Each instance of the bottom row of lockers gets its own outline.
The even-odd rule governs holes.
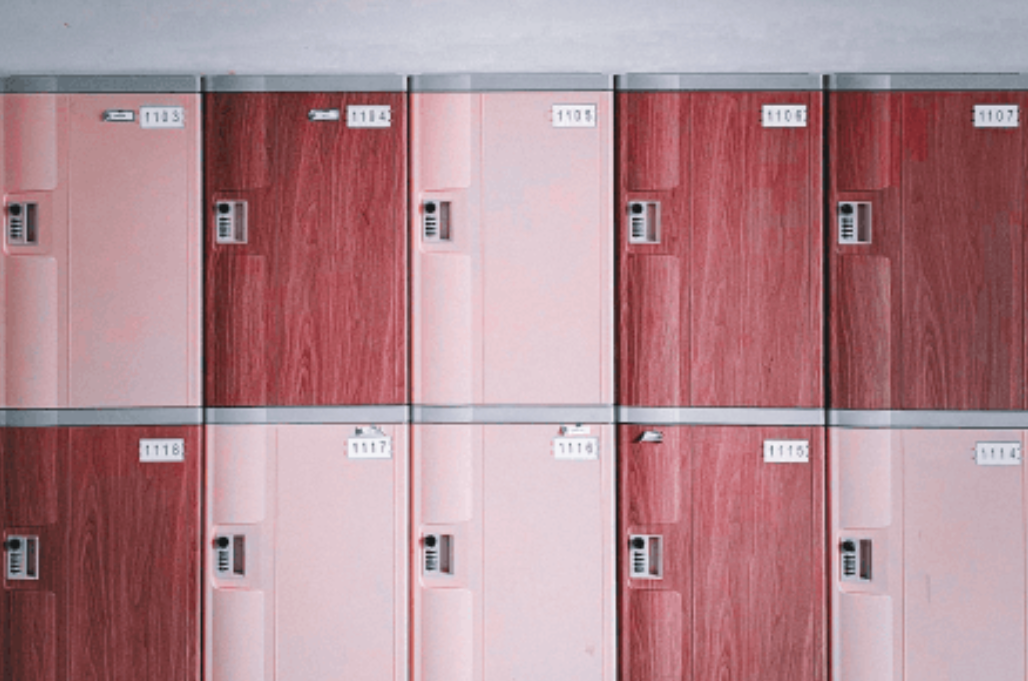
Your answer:
[[[615,679],[680,679],[826,679],[861,681],[904,679],[1025,679],[1025,483],[1020,457],[1025,431],[828,429],[829,466],[822,428],[604,425],[281,425],[7,428],[2,437],[5,579],[0,619],[5,680],[111,679],[259,681],[269,679],[360,679],[448,681],[487,679]]]

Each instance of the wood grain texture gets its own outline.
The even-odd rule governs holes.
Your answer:
[[[634,358],[630,380],[624,381],[622,399],[628,404],[641,404],[657,406],[673,406],[683,404],[683,390],[687,390],[688,381],[682,379],[682,374],[687,368],[687,357],[683,356],[681,333],[688,330],[688,321],[681,320],[681,261],[673,256],[645,255],[628,255],[625,270],[629,279],[625,291],[625,325],[621,339],[621,351],[627,358]]]
[[[65,599],[67,567],[63,544],[66,535],[60,522],[61,483],[60,469],[56,462],[66,443],[66,435],[59,429],[28,429],[0,428],[0,486],[5,491],[0,497],[0,515],[3,539],[12,534],[36,535],[39,539],[39,579],[32,581],[4,581],[4,588],[0,590],[0,670],[4,679],[38,679],[49,681],[67,678],[64,658],[58,655],[63,646],[64,632],[58,625],[58,615]]]
[[[215,172],[217,176],[217,189],[221,191],[261,189],[270,185],[269,158],[269,138],[272,134],[270,112],[264,96],[250,93],[241,93],[228,96],[211,94],[205,94],[203,104],[205,114],[204,143],[204,155],[207,173]],[[211,122],[223,124],[212,126]]]
[[[649,681],[668,678],[690,679],[693,662],[692,629],[692,583],[694,568],[692,556],[692,471],[686,454],[690,449],[691,431],[686,427],[618,426],[619,464],[619,607],[621,627],[619,638],[622,681]],[[658,534],[663,536],[664,576],[660,581],[630,579],[627,537],[632,534]],[[646,430],[659,430],[664,436],[663,443],[637,442]]]
[[[57,428],[11,428],[0,431],[0,458],[4,471],[4,522],[6,527],[21,526],[43,526],[58,523],[58,497],[57,456],[61,434]]]
[[[57,681],[57,598],[52,592],[20,590],[8,594],[7,619],[11,624],[8,634],[9,655],[7,664],[4,668],[4,678],[13,680],[38,681]]]
[[[829,202],[831,218],[829,256],[830,261],[829,304],[829,406],[847,409],[900,409],[904,367],[897,354],[903,344],[903,210],[901,189],[903,156],[902,133],[902,94],[893,93],[833,92],[829,111],[830,179]],[[872,243],[857,245],[838,244],[837,206],[840,201],[868,201],[872,208]],[[886,282],[889,288],[888,299],[882,299]],[[882,352],[889,358],[882,363]],[[888,272],[881,271],[886,262]]]
[[[67,470],[68,494],[62,510],[66,515],[68,580],[67,609],[69,677],[86,681],[135,681],[142,678],[163,681],[195,680],[199,679],[200,520],[201,427],[99,427],[68,429],[68,449],[63,462]],[[138,442],[143,437],[185,439],[186,462],[140,464]]]
[[[833,103],[839,107],[832,109],[832,161],[834,186],[842,191],[867,191],[884,189],[894,184],[893,178],[898,176],[898,155],[893,152],[893,144],[898,148],[900,140],[896,134],[901,109],[893,104],[900,100],[894,94],[882,92],[833,92]]]
[[[1023,288],[1024,136],[1020,129],[975,129],[971,120],[974,104],[1018,103],[1023,109],[1028,100],[1022,93],[908,93],[904,95],[903,132],[906,160],[903,170],[903,340],[900,358],[905,370],[901,409],[992,409],[1015,410],[1024,408],[1024,293]]]
[[[619,92],[616,97],[617,115],[616,154],[617,182],[615,227],[618,267],[616,370],[618,385],[618,403],[637,406],[676,406],[688,404],[690,387],[691,297],[688,288],[690,280],[691,221],[690,186],[691,169],[689,163],[690,137],[689,94],[675,92],[653,93]],[[660,201],[662,238],[659,244],[628,244],[628,203],[635,200]],[[660,286],[677,286],[674,292],[659,290]],[[672,361],[665,374],[659,364]],[[654,129],[652,125],[667,125],[667,130]],[[677,312],[670,309],[675,298],[678,304]],[[648,184],[648,190],[634,188]],[[646,356],[653,351],[657,357]]]
[[[821,429],[696,427],[691,458],[694,480],[694,623],[695,679],[759,679],[770,681],[820,681],[826,677],[824,557],[824,527],[819,517],[823,512],[823,435]],[[765,438],[809,439],[812,459],[809,464],[765,464],[762,460],[762,443]]]
[[[619,331],[621,339],[666,331],[630,328],[639,318],[629,263],[636,258],[673,255],[681,260],[680,343],[680,406],[740,406],[815,407],[823,405],[822,373],[821,156],[821,93],[694,92],[652,94],[640,114],[655,122],[662,118],[653,113],[658,101],[679,114],[677,147],[674,135],[664,138],[625,121],[634,110],[629,100],[638,93],[620,93],[618,206],[619,282]],[[658,200],[661,204],[661,243],[657,245],[628,245],[626,231],[627,203],[632,200]],[[618,358],[620,403],[638,406],[655,406],[643,385],[653,377],[642,374],[647,359],[621,352]],[[662,159],[661,155],[680,160],[679,186],[665,191],[632,191],[633,174],[625,165],[642,158],[649,168],[661,168],[672,161]],[[773,129],[761,127],[761,107],[766,104],[807,104],[809,124],[807,128]],[[664,146],[642,155],[639,145],[659,143]],[[659,386],[655,398],[666,399],[667,387]]]
[[[627,662],[630,675],[622,678],[645,679],[653,681],[680,681],[683,677],[683,650],[681,644],[683,633],[682,612],[682,595],[674,591],[647,590],[634,593],[628,612],[627,628],[633,644],[630,648]]]
[[[406,96],[398,93],[268,93],[250,94],[206,94],[206,121],[208,230],[206,235],[208,360],[206,380],[208,403],[218,406],[257,405],[399,404],[407,401],[406,253]],[[245,369],[249,354],[217,353],[217,339],[229,330],[250,327],[251,321],[238,322],[232,298],[241,294],[213,289],[230,259],[248,255],[265,257],[266,301],[264,348],[252,351],[264,355],[260,370]],[[223,195],[248,200],[250,242],[245,246],[215,245],[211,219],[213,202]],[[310,109],[337,108],[361,104],[388,104],[393,108],[391,129],[348,129],[344,123],[312,123],[306,118]],[[218,166],[218,162],[257,167],[262,154],[267,156],[268,179],[264,189],[236,192],[234,170]],[[219,130],[264,125],[269,127],[265,138],[241,133],[226,137]],[[216,149],[225,143],[244,146],[229,153]],[[249,98],[245,106],[225,103],[234,98]],[[254,310],[243,308],[237,314],[252,315]],[[264,110],[262,116],[251,116],[256,107]],[[224,295],[224,304],[213,300]]]
[[[1020,129],[975,129],[971,118],[975,103],[1025,103],[1023,93],[832,93],[830,139],[832,154],[830,206],[841,200],[871,200],[873,212],[873,244],[866,246],[840,246],[834,236],[831,251],[831,406],[845,408],[940,409],[1022,409],[1025,403],[1024,280],[1024,137]],[[868,335],[883,332],[880,303],[869,303],[881,295],[882,274],[854,281],[842,261],[856,254],[887,258],[890,264],[889,387],[883,387],[883,368],[868,365],[880,348]],[[886,179],[892,184],[879,191],[865,191],[882,186]]]
[[[824,681],[827,675],[824,495],[825,476],[824,430],[816,428],[663,427],[619,426],[621,507],[619,519],[621,642],[621,681],[736,679],[758,679],[773,681]],[[634,533],[662,534],[665,541],[663,581],[629,579],[627,536]],[[681,459],[676,472],[683,512],[674,523],[648,524],[639,521],[662,504],[638,499],[644,495],[670,495],[668,455]],[[807,439],[811,447],[809,464],[765,464],[761,456],[764,439]],[[665,438],[661,444],[635,442],[646,429],[660,430]],[[668,637],[677,616],[667,611],[673,603],[680,607],[681,637]],[[662,473],[668,485],[655,493],[654,483]]]
[[[620,93],[618,100],[618,115],[624,140],[624,163],[627,191],[653,191],[673,189],[679,185],[682,168],[681,150],[681,130],[683,123],[680,106],[686,100],[676,93],[648,92]]]
[[[269,329],[267,259],[259,255],[209,256],[208,261],[218,258],[217,264],[208,270],[205,294],[205,317],[207,323],[205,365],[206,398],[210,406],[245,405],[259,406],[268,404],[269,373],[281,368],[270,353],[266,339]]]
[[[892,336],[892,307],[891,264],[888,258],[878,256],[844,255],[835,260],[834,279],[836,290],[834,300],[837,306],[833,313],[832,337],[835,351],[831,355],[833,407],[853,409],[889,409],[891,404],[892,370],[891,340]]]
[[[755,676],[766,679],[823,681],[826,677],[827,665],[824,627],[827,593],[824,577],[824,495],[825,445],[823,429],[783,429],[764,429],[761,438],[806,439],[810,447],[810,464],[757,464],[752,501],[756,533],[751,562],[751,599],[747,616],[751,631]],[[750,456],[761,448],[748,447]]]
[[[819,145],[820,98],[814,93],[707,93],[693,95],[693,208],[692,291],[693,298],[692,403],[705,406],[821,406],[820,235],[820,196],[815,190],[819,173],[812,147]],[[764,128],[758,124],[762,104],[806,103],[810,127],[786,129]]]

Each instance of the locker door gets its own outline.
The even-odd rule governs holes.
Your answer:
[[[484,625],[484,679],[528,678],[609,679],[614,677],[613,586],[613,427],[589,425],[589,433],[555,442],[561,428],[553,425],[489,425],[483,427]],[[589,439],[598,452],[578,458],[563,458],[559,448]]]
[[[67,299],[62,293],[67,287],[67,195],[64,164],[59,161],[67,133],[64,124],[66,112],[58,94],[10,94],[3,97],[4,149],[4,246],[0,261],[4,305],[2,311],[4,364],[5,370],[0,378],[4,393],[0,398],[5,405],[17,408],[53,408],[64,404],[67,392],[66,341]]]
[[[1020,128],[979,128],[974,123],[974,106],[985,104],[1019,104],[1023,114],[1028,99],[1021,93],[908,92],[903,95],[903,284],[904,298],[902,363],[906,367],[902,409],[1021,409],[1024,405],[1023,275],[1024,137]]]
[[[618,427],[620,470],[620,510],[618,544],[621,566],[618,585],[621,590],[620,631],[621,677],[624,681],[683,680],[693,678],[693,578],[694,574],[691,501],[693,497],[691,486],[693,470],[688,457],[692,433],[688,427],[650,427],[622,425]]]
[[[806,428],[753,428],[699,427],[694,430],[691,450],[693,530],[694,679],[716,678],[727,665],[743,678],[823,680],[825,674],[824,647],[823,489],[823,430]],[[806,440],[809,445],[809,463],[767,463],[762,456],[765,440]]]
[[[200,401],[200,285],[199,158],[200,126],[198,94],[62,95],[68,107],[67,181],[68,185],[69,312],[68,405],[77,407],[198,406]],[[134,111],[138,120],[117,122],[105,119],[105,111]],[[162,121],[161,127],[145,127],[150,119]]]
[[[483,619],[483,443],[482,426],[466,424],[414,424],[412,428],[412,575],[412,678],[416,681],[472,681],[484,678]]]
[[[141,677],[167,681],[199,678],[200,522],[201,433],[199,427],[92,427],[67,430],[67,449],[58,460],[68,495],[61,507],[66,534],[67,614],[60,619],[67,632],[68,678],[127,681]],[[148,439],[159,461],[140,460]],[[182,447],[182,460],[168,459],[166,447]]]
[[[622,561],[622,678],[637,681],[665,679],[749,678],[823,680],[826,668],[823,549],[823,430],[813,428],[641,426],[621,426],[622,464],[622,506],[619,538]],[[807,441],[809,462],[765,461],[764,442]]]
[[[692,239],[690,247],[689,288],[692,297],[691,404],[702,406],[791,406],[812,407],[821,406],[821,351],[820,94],[815,92],[707,92],[691,94]],[[806,127],[764,127],[762,116],[764,105],[806,105]]]
[[[406,203],[406,99],[402,93],[274,92],[216,92],[207,95],[208,194],[212,203],[207,206],[208,320],[207,348],[212,359],[207,381],[214,405],[334,405],[401,404],[406,398],[406,242],[403,228]],[[392,116],[387,127],[349,127],[348,106],[388,106]],[[231,216],[224,235],[217,232],[226,215]]]
[[[375,431],[364,425],[364,438],[353,425],[247,425],[208,425],[208,572],[206,620],[207,674],[216,681],[359,677],[395,681],[406,678],[408,627],[407,574],[407,427],[383,425]],[[373,438],[376,451],[350,450],[351,437],[367,445]],[[380,445],[387,437],[391,453],[387,458]]]
[[[367,454],[347,455],[348,438],[354,437],[354,426],[282,425],[277,428],[277,452],[275,532],[275,679],[286,681],[319,678],[354,678],[395,681],[406,678],[407,599],[406,578],[407,515],[406,490],[407,437],[404,426],[383,427],[393,452],[389,458],[359,458]]]
[[[56,428],[28,429],[7,428],[0,431],[0,480],[4,491],[2,500],[4,556],[2,601],[0,607],[0,667],[8,678],[21,678],[54,681],[67,677],[67,657],[63,654],[65,613],[67,606],[67,579],[70,569],[61,514],[67,504],[62,491],[63,477],[58,465],[59,455],[66,447],[66,432]]]
[[[1023,462],[1010,460],[999,444],[1023,446],[1022,434],[1017,431],[909,431],[903,432],[904,472],[904,680],[995,678],[1025,678],[1026,604],[1025,501]],[[980,465],[976,461],[976,448],[984,448],[982,464],[1009,463],[1014,465]]]
[[[599,92],[510,92],[482,94],[482,267],[484,346],[483,401],[493,404],[606,404],[612,402],[612,248],[609,210],[612,187],[612,94]],[[572,105],[594,106],[595,124],[590,127],[557,127],[553,106]]]
[[[691,364],[690,359],[692,298],[688,291],[691,238],[690,92],[618,92],[618,147],[620,156],[616,235],[619,257],[619,372],[620,402],[633,406],[677,406],[691,404]]]

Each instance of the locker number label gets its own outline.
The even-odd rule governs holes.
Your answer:
[[[387,128],[391,127],[391,107],[388,105],[352,105],[347,107],[347,127],[352,128]]]
[[[141,439],[139,443],[139,456],[140,462],[180,462],[184,461],[185,448],[183,439]]]
[[[391,437],[384,435],[376,435],[372,436],[362,435],[358,435],[348,438],[347,444],[347,453],[349,458],[364,459],[388,459],[392,457],[391,446]]]
[[[807,127],[807,105],[762,105],[762,126],[766,128],[788,128]]]
[[[599,456],[599,439],[594,437],[556,437],[553,441],[553,451],[555,459],[566,460],[596,460]]]
[[[979,128],[1019,128],[1019,105],[974,105],[974,127]]]
[[[805,440],[765,440],[763,444],[763,458],[765,463],[809,463],[809,442]]]
[[[1021,442],[976,442],[975,458],[977,465],[988,466],[1019,466],[1022,462]]]
[[[596,104],[554,104],[551,111],[552,125],[556,128],[592,128],[597,126],[597,119]]]
[[[146,129],[185,128],[185,115],[183,107],[165,106],[144,106],[139,109],[140,127]]]

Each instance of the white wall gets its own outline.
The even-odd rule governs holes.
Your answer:
[[[813,1],[809,0],[658,0],[653,2],[609,0],[176,0],[0,0],[0,71],[8,73],[188,72],[193,73],[304,73],[373,71],[422,72],[455,70],[494,71],[594,70],[612,72],[658,70],[699,71],[830,71],[835,70],[1028,71],[1028,2],[1022,0]]]

